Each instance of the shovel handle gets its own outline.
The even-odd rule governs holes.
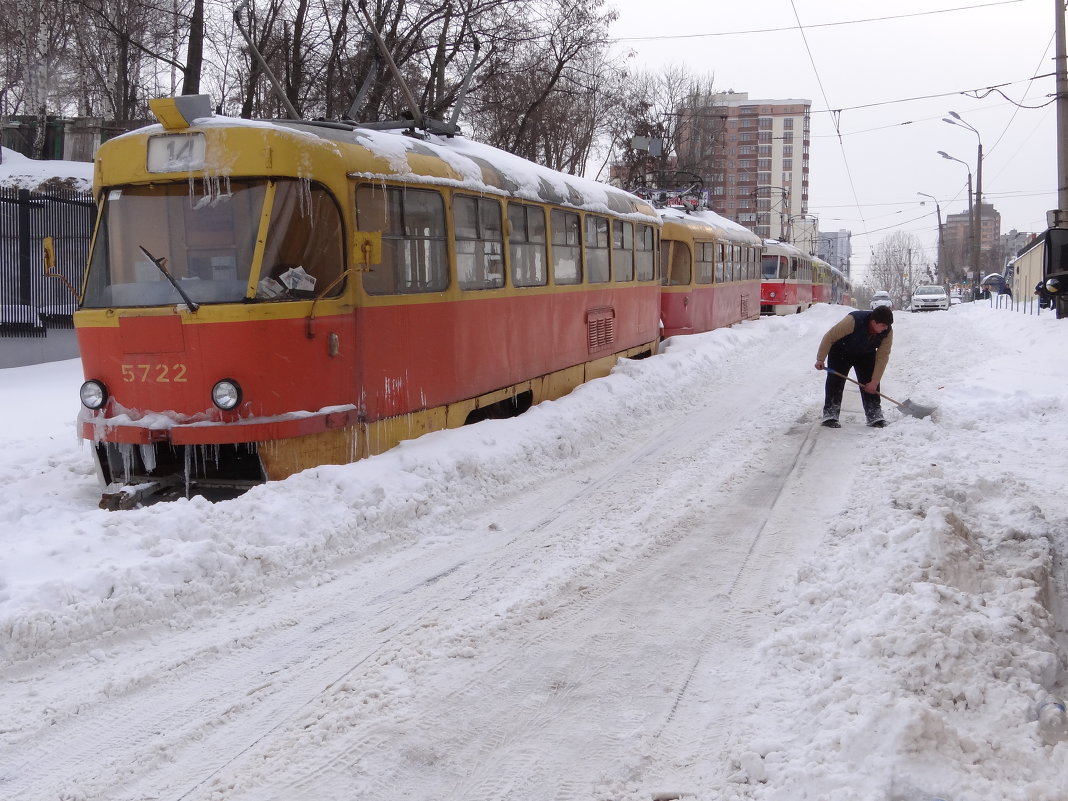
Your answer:
[[[859,386],[863,386],[860,382],[846,375],[827,367],[826,372],[842,378]],[[876,394],[900,407],[903,405],[903,404],[886,395],[881,392],[876,393]]]

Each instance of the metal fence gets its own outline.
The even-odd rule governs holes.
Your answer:
[[[91,194],[64,190],[41,192],[0,186],[0,337],[44,337],[50,329],[71,328],[76,299],[67,284],[81,288],[95,217],[95,207]],[[49,236],[53,237],[56,257],[55,273],[64,276],[66,280],[45,276],[43,269],[43,239]]]

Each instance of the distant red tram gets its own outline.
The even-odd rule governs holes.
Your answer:
[[[782,315],[799,313],[808,309],[814,303],[814,285],[818,286],[812,258],[794,246],[777,240],[765,240],[763,249],[760,312],[765,315]],[[818,295],[820,290],[815,290]]]

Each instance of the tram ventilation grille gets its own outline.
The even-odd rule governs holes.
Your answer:
[[[589,310],[587,317],[589,353],[593,353],[609,349],[615,344],[614,310],[610,308]]]

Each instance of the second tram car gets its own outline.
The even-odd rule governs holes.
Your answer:
[[[352,124],[288,120],[261,122],[214,116],[207,101],[197,115],[186,98],[158,101],[154,108],[161,123],[111,140],[100,147],[94,168],[99,220],[75,325],[84,366],[80,435],[92,442],[105,491],[102,505],[121,509],[149,499],[217,490],[224,494],[321,464],[344,463],[388,449],[404,438],[523,408],[564,394],[587,379],[606,374],[619,358],[654,354],[659,336],[659,217],[652,205],[613,187],[551,171],[496,149],[455,137],[416,131],[378,131]]]
[[[761,239],[749,230],[706,209],[689,209],[683,206],[669,206],[661,210],[663,225],[661,238],[663,279],[661,299],[661,317],[664,337],[709,331],[759,317]]]

